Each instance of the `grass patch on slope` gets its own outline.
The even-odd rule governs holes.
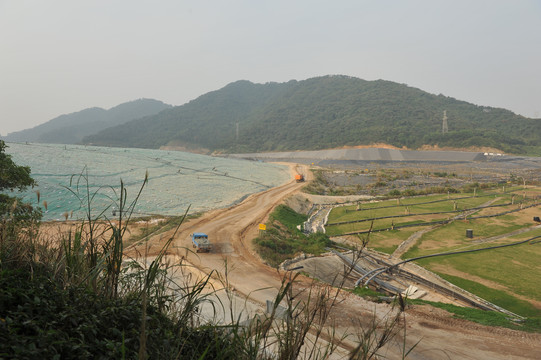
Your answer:
[[[420,265],[438,273],[449,281],[485,299],[520,315],[525,316],[541,316],[541,310],[523,299],[538,300],[541,296],[541,291],[538,280],[541,275],[541,270],[538,265],[538,260],[541,255],[541,244],[529,245],[525,244],[517,246],[472,253],[424,259],[417,261]],[[476,281],[467,280],[450,274],[454,270],[466,274],[471,274],[477,278],[483,279],[490,283],[498,284],[501,288],[496,289],[483,285]]]
[[[421,229],[421,227],[412,227],[398,230],[394,230],[378,232],[374,232],[370,234],[369,240],[368,247],[381,252],[392,254],[401,243],[406,240],[415,232]]]
[[[434,307],[443,309],[452,314],[453,317],[462,319],[488,326],[495,326],[530,332],[541,332],[541,317],[533,317],[527,318],[522,321],[515,321],[505,314],[494,311],[487,311],[479,309],[458,306],[450,304],[435,302],[419,299],[407,299],[407,304],[418,305],[430,305]],[[383,295],[378,292],[365,287],[356,287],[352,292],[356,295],[373,302],[380,302]]]
[[[440,308],[445,310],[452,314],[456,318],[464,319],[470,321],[489,326],[495,326],[530,332],[541,332],[541,318],[528,318],[521,322],[516,322],[510,319],[508,315],[499,312],[456,306],[456,305],[434,302],[418,299],[411,299],[407,302],[416,305],[423,305],[428,304],[434,307]]]
[[[307,220],[307,216],[297,213],[292,209],[284,205],[279,205],[270,216],[269,221],[266,225],[267,230],[259,232],[261,234],[254,240],[257,250],[262,258],[271,266],[276,267],[285,260],[292,258],[297,254],[301,252],[318,255],[326,251],[325,248],[332,245],[332,243],[328,236],[322,233],[306,235],[296,228]]]
[[[456,285],[489,301],[499,306],[517,314],[523,316],[535,318],[541,318],[541,311],[526,301],[517,298],[501,290],[493,289],[473,281],[442,273],[438,273],[441,277]]]

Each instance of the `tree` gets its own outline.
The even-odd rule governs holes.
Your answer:
[[[4,153],[7,146],[3,140],[0,140],[0,191],[9,190],[17,190],[21,191],[25,189],[29,186],[34,186],[35,182],[30,175],[31,171],[29,167],[16,165],[11,158],[11,155]]]
[[[4,141],[0,140],[0,192],[17,190],[21,191],[25,190],[28,186],[34,186],[35,182],[30,175],[31,171],[29,167],[16,165],[13,161],[10,155],[5,152],[7,146]],[[18,198],[4,194],[0,194],[0,218],[2,221],[0,224],[0,230],[5,231],[6,221],[10,220],[10,224],[16,223],[21,221],[38,220],[42,217],[40,209],[35,209],[29,204],[25,203]]]

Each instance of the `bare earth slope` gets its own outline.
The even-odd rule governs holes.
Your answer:
[[[229,282],[236,291],[247,296],[254,302],[263,305],[266,300],[272,300],[280,286],[282,274],[264,264],[253,250],[252,241],[257,235],[259,223],[264,222],[272,210],[288,196],[298,191],[303,185],[292,180],[284,185],[250,196],[241,203],[226,209],[216,210],[183,224],[175,238],[172,251],[179,251],[179,248],[191,248],[189,234],[193,232],[206,232],[214,246],[212,253],[198,254],[180,250],[188,261],[206,274],[215,269],[223,274],[227,263]],[[444,311],[427,306],[410,308],[406,312],[406,347],[412,346],[420,340],[419,344],[407,358],[414,359],[541,359],[541,334],[531,334],[507,329],[482,326],[463,320],[453,319]],[[338,333],[355,332],[355,326],[371,319],[375,311],[378,318],[383,318],[390,310],[388,305],[371,303],[348,293],[343,293],[343,301],[335,308],[333,319],[338,326]],[[382,355],[391,359],[400,358],[400,338],[383,349]],[[149,256],[156,255],[171,233],[149,240]],[[291,165],[292,174],[298,171],[305,174],[310,174],[303,165]],[[355,344],[353,338],[349,338],[343,345],[345,351]],[[310,285],[310,279],[303,278],[297,286],[304,287]],[[141,247],[137,251],[145,253]],[[128,251],[132,253],[137,249],[132,249]]]

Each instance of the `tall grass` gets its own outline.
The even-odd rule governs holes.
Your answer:
[[[101,189],[90,191],[88,174],[84,172],[72,179],[71,188],[85,209],[85,218],[78,222],[61,224],[62,230],[52,231],[50,225],[46,229],[37,222],[15,224],[6,220],[0,226],[0,357],[13,358],[67,358],[178,359],[325,359],[337,351],[349,334],[337,334],[332,323],[332,314],[340,303],[341,287],[297,286],[298,274],[287,272],[273,301],[274,306],[268,314],[254,316],[246,323],[233,307],[233,292],[227,274],[210,273],[198,279],[190,277],[190,265],[183,260],[171,262],[168,254],[182,220],[156,257],[150,260],[143,252],[140,258],[127,258],[123,249],[135,205],[148,180],[147,174],[139,191],[130,202],[122,180],[112,206],[95,212],[91,203]],[[403,312],[403,308],[383,322],[373,320],[368,326],[360,325],[357,341],[350,350],[350,359],[371,359],[404,327],[399,315]],[[205,302],[230,314],[231,323],[214,322],[201,316],[199,311]],[[224,289],[230,301],[223,301],[215,294]],[[114,204],[119,216],[111,219],[107,215]]]

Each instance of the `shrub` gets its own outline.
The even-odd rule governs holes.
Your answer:
[[[387,194],[392,197],[397,197],[401,195],[401,194],[400,190],[396,189],[392,190]]]

